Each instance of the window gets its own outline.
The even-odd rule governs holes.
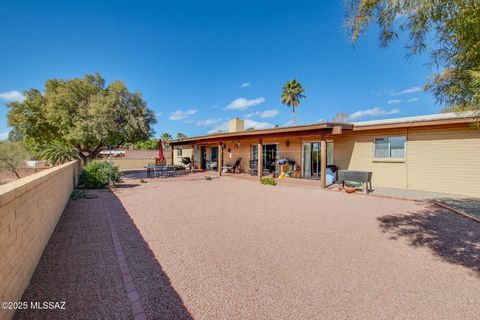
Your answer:
[[[327,156],[327,165],[333,165],[334,157],[334,153],[333,142],[328,142],[327,140],[326,144]]]
[[[182,156],[182,150],[183,149],[179,148],[177,150],[177,156]]]
[[[405,146],[406,138],[403,136],[397,136],[395,137],[390,137],[374,138],[374,158],[379,159],[405,159]]]

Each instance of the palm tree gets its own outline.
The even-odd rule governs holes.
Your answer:
[[[294,79],[289,81],[284,85],[283,90],[281,96],[281,102],[287,106],[292,107],[293,119],[293,124],[296,125],[295,108],[300,105],[300,99],[307,97],[303,94],[305,90],[299,82]]]
[[[178,132],[177,134],[177,138],[178,140],[182,140],[187,138],[187,135],[181,132]]]
[[[170,146],[169,141],[173,139],[173,137],[168,133],[166,132],[161,135],[161,138],[164,144],[164,147],[167,149],[169,149]]]

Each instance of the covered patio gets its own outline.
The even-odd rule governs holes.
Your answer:
[[[352,124],[328,123],[311,125],[260,130],[246,130],[223,133],[172,141],[170,141],[172,158],[178,148],[191,148],[192,172],[199,170],[214,171],[220,176],[227,172],[248,174],[260,177],[275,173],[279,175],[283,172],[287,177],[317,180],[319,187],[325,188],[327,184],[326,179],[327,165],[333,164],[333,144],[329,137],[340,134],[345,131],[352,130]],[[284,159],[285,166],[278,165],[279,159]]]

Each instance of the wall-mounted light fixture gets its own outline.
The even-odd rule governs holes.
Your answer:
[[[290,142],[288,139],[286,142],[286,146],[289,147],[290,146]]]

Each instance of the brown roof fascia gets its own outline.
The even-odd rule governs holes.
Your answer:
[[[341,126],[343,130],[351,130],[354,126],[350,124],[328,123],[311,125],[292,127],[245,131],[212,135],[194,137],[170,142],[171,145],[186,145],[191,144],[214,143],[231,140],[241,140],[262,138],[293,137],[308,135],[316,135],[329,134],[334,127]]]
[[[377,125],[363,126],[354,126],[353,131],[379,130],[388,129],[408,128],[415,127],[439,126],[462,124],[472,123],[476,120],[472,118],[462,118],[460,119],[437,120],[431,121],[423,121],[403,123],[381,124]]]

